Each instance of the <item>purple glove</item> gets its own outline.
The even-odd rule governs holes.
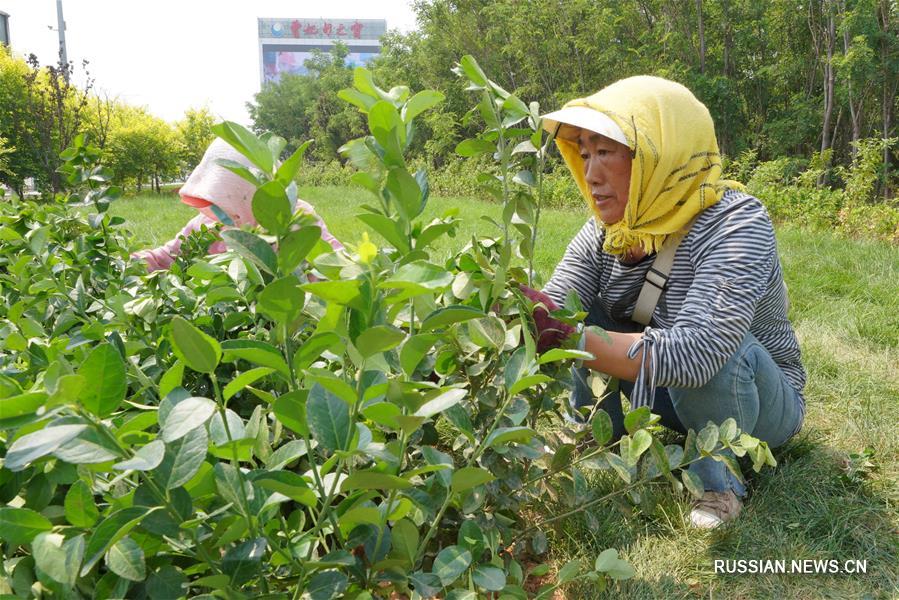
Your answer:
[[[576,329],[569,325],[551,317],[547,310],[552,311],[559,308],[550,297],[544,293],[519,284],[519,287],[523,294],[536,304],[541,303],[546,306],[546,310],[542,307],[534,307],[533,316],[537,331],[537,349],[539,353],[561,346],[562,342],[575,333]]]

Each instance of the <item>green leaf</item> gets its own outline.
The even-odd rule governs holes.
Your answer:
[[[82,480],[77,480],[69,489],[65,496],[64,505],[65,515],[68,522],[77,527],[88,528],[94,525],[99,517],[99,512],[94,500],[93,493],[87,483]]]
[[[243,543],[229,550],[222,559],[222,572],[230,574],[232,586],[239,586],[246,582],[259,572],[260,564],[265,554],[267,543],[266,539],[260,537]]]
[[[459,65],[464,74],[471,82],[477,86],[483,87],[487,85],[487,77],[481,69],[474,57],[470,55],[465,55],[459,60]]]
[[[84,407],[97,416],[106,417],[115,411],[124,399],[127,388],[125,364],[119,351],[109,343],[102,343],[94,348],[87,356],[79,369],[77,374],[83,377],[85,381],[85,386],[82,394],[81,401]]]
[[[208,444],[208,435],[205,427],[200,427],[193,430],[185,436],[167,445],[162,463],[154,471],[154,478],[166,489],[171,489],[181,486],[192,478],[200,468],[206,456]]]
[[[278,262],[277,256],[269,244],[258,236],[249,232],[237,229],[229,229],[222,232],[221,236],[228,247],[250,261],[261,269],[272,275],[276,274]]]
[[[472,319],[485,317],[487,315],[482,311],[475,308],[462,305],[452,305],[447,307],[435,310],[425,318],[421,325],[420,331],[424,333],[432,330]]]
[[[60,461],[71,464],[95,464],[117,459],[121,451],[95,428],[89,428],[77,437],[65,443],[55,450],[52,454]]]
[[[86,576],[109,548],[118,541],[123,538],[150,512],[157,508],[149,509],[145,507],[132,506],[115,512],[103,519],[95,529],[87,544],[85,552],[85,559],[80,574],[82,578]]]
[[[506,363],[504,375],[504,380],[506,388],[510,390],[523,378],[529,375],[531,370],[527,356],[527,348],[522,346],[513,352]]]
[[[628,460],[629,464],[636,464],[640,456],[652,445],[652,437],[646,430],[640,429],[632,436],[630,446],[629,456]]]
[[[106,555],[106,565],[113,572],[125,579],[132,581],[143,581],[146,577],[146,565],[143,550],[134,540],[126,536],[111,546]]]
[[[52,453],[65,443],[75,438],[87,429],[87,425],[68,425],[52,426],[26,435],[14,441],[7,451],[4,461],[4,467],[14,472],[23,470],[33,461]]]
[[[253,215],[258,223],[273,235],[280,236],[287,232],[293,215],[285,187],[290,184],[284,184],[279,181],[269,181],[258,188],[255,192],[252,199],[252,209]]]
[[[558,583],[563,584],[567,583],[577,578],[581,574],[582,566],[580,560],[574,559],[565,564],[559,571],[558,576]]]
[[[190,397],[176,404],[167,417],[160,433],[163,441],[167,443],[173,442],[183,437],[193,430],[204,425],[212,416],[216,409],[216,403],[209,399],[201,397]]]
[[[613,580],[623,580],[631,578],[635,575],[635,571],[629,563],[619,558],[617,549],[610,548],[603,551],[597,558],[595,564],[595,571],[609,575]]]
[[[308,255],[312,249],[321,238],[321,229],[314,225],[308,225],[287,233],[281,240],[277,254],[278,265],[282,273],[292,273]]]
[[[213,373],[222,356],[222,349],[217,341],[194,326],[180,316],[175,316],[171,323],[171,338],[174,351],[180,360],[195,371],[203,373]]]
[[[568,359],[591,360],[595,357],[591,353],[577,350],[560,348],[555,348],[547,351],[540,355],[537,361],[538,364],[543,364]]]
[[[357,399],[356,391],[344,380],[329,370],[317,369],[307,369],[306,374],[306,379],[312,383],[317,383],[351,406],[354,405]]]
[[[219,462],[214,466],[215,480],[216,488],[221,499],[232,504],[238,512],[243,512],[243,497],[252,497],[252,488],[249,482],[244,481],[237,469],[229,463]]]
[[[37,535],[32,543],[32,552],[37,568],[54,580],[70,588],[75,585],[83,556],[85,544],[83,535],[79,535],[67,540],[61,534],[46,532]]]
[[[188,582],[186,576],[173,566],[165,565],[160,568],[148,578],[146,586],[147,592],[151,600],[170,600],[174,598],[180,598],[186,595]]]
[[[485,443],[489,447],[494,447],[499,445],[513,442],[524,443],[528,442],[536,433],[532,428],[523,427],[501,427],[494,430],[487,439]]]
[[[334,351],[341,345],[342,339],[336,334],[327,330],[327,332],[316,333],[306,340],[295,352],[292,360],[295,371],[299,372],[307,368],[314,362],[322,357],[322,353],[326,351]]]
[[[440,336],[436,334],[416,334],[407,339],[400,352],[400,363],[404,373],[411,378],[415,370]]]
[[[286,188],[296,179],[299,169],[302,163],[303,157],[308,147],[312,144],[313,140],[308,140],[300,145],[294,153],[279,166],[275,174],[275,180],[279,182]]]
[[[164,399],[174,388],[182,386],[183,374],[185,366],[182,361],[177,360],[165,373],[160,379],[159,384],[159,397]]]
[[[289,378],[290,372],[288,366],[280,351],[272,345],[262,341],[242,339],[222,341],[221,347],[224,353],[224,360],[231,361],[238,359],[242,359],[257,365],[270,368]]]
[[[301,285],[302,289],[329,302],[341,305],[353,305],[358,302],[361,297],[360,292],[361,281],[355,280],[339,280],[337,281],[324,281],[308,283]]]
[[[30,543],[39,533],[51,530],[52,526],[51,522],[41,514],[30,509],[24,508],[2,507],[0,511],[0,538],[12,548],[21,545]]]
[[[0,428],[14,427],[20,422],[19,419],[25,417],[25,423],[32,416],[48,401],[48,394],[41,392],[29,392],[26,393],[0,399]]]
[[[403,232],[398,222],[383,215],[371,213],[357,214],[357,218],[383,237],[391,245],[402,252],[407,253],[411,250],[408,239]]]
[[[391,556],[401,558],[408,565],[413,565],[419,548],[420,537],[418,529],[414,523],[408,519],[404,518],[396,522],[393,526],[391,532],[392,541]]]
[[[450,389],[441,393],[435,397],[427,401],[415,412],[415,416],[429,418],[446,410],[456,405],[464,399],[469,392],[465,389]]]
[[[264,377],[272,373],[275,369],[267,367],[257,367],[244,372],[233,379],[227,384],[223,390],[223,399],[227,401],[247,386]]]
[[[337,95],[341,99],[359,108],[363,113],[367,113],[370,108],[377,102],[377,99],[352,88],[346,88],[339,91]]]
[[[399,345],[406,335],[403,330],[387,325],[379,325],[365,329],[356,339],[354,344],[362,356],[366,358],[391,349]]]
[[[351,436],[350,417],[350,409],[348,404],[316,382],[309,392],[307,406],[307,416],[309,428],[313,438],[317,441],[322,448],[331,452],[348,449]]]
[[[212,126],[212,132],[227,142],[236,150],[246,157],[261,170],[267,173],[272,173],[274,165],[274,158],[270,149],[266,144],[246,128],[234,122],[226,121]]]
[[[496,567],[485,565],[480,565],[473,571],[473,579],[476,585],[484,590],[497,592],[502,590],[506,584],[506,576],[502,569]]]
[[[370,470],[361,470],[351,474],[345,479],[341,485],[340,491],[343,492],[354,490],[394,490],[411,488],[412,484],[407,480],[397,476]]]
[[[478,467],[464,467],[454,472],[452,476],[452,481],[451,488],[454,493],[462,492],[494,480],[496,478],[488,471]]]
[[[306,589],[309,600],[330,600],[341,597],[341,594],[348,588],[349,581],[346,575],[336,570],[326,570],[315,574],[311,579]]]
[[[304,456],[308,453],[305,440],[291,440],[273,452],[266,461],[266,468],[270,471],[278,470],[283,468],[288,464]]]
[[[453,282],[453,275],[444,269],[424,261],[415,261],[402,266],[389,278],[378,285],[379,288],[398,289],[405,291],[404,297],[409,297],[413,295],[443,290]]]
[[[85,387],[87,382],[83,376],[75,374],[67,374],[59,377],[56,382],[56,389],[48,399],[47,404],[48,407],[66,404],[74,404],[81,397],[82,391]],[[0,407],[0,415],[7,414]]]
[[[402,122],[395,106],[389,102],[381,100],[374,104],[368,112],[368,124],[372,135],[384,150],[384,161],[389,165],[399,166],[403,165],[403,146],[405,142],[405,126]]]
[[[311,489],[303,477],[290,471],[280,470],[278,471],[263,471],[253,480],[254,484],[269,491],[280,493],[306,506],[315,506],[318,500],[315,491]]]
[[[719,427],[719,438],[724,443],[729,443],[735,439],[739,430],[736,422],[734,418],[727,418]]]
[[[472,560],[471,553],[466,549],[456,546],[448,546],[439,552],[434,560],[432,570],[434,574],[438,576],[443,586],[448,586],[454,582],[459,576],[467,570]]]
[[[310,435],[309,428],[307,422],[306,407],[306,403],[308,392],[305,390],[297,390],[283,394],[276,399],[273,405],[273,410],[277,420],[293,431],[305,437]]]
[[[704,453],[711,453],[716,446],[719,440],[719,431],[717,426],[710,422],[698,433],[696,442],[698,449]]]
[[[271,282],[259,294],[257,298],[257,309],[263,314],[278,324],[289,324],[300,315],[304,307],[305,301],[305,295],[300,286],[301,282],[295,275],[291,274]]]
[[[687,489],[692,495],[698,499],[701,499],[704,493],[704,484],[701,478],[695,473],[687,469],[681,470],[681,477],[684,484]]]
[[[490,152],[494,152],[496,149],[496,145],[490,141],[477,138],[462,140],[455,148],[456,155],[457,154],[464,157],[471,157]]]
[[[611,440],[613,433],[613,427],[611,419],[607,412],[598,408],[592,422],[592,427],[595,441],[599,446],[603,446]]]
[[[407,101],[402,112],[402,119],[407,124],[424,111],[429,109],[435,106],[444,100],[445,96],[441,93],[433,90],[424,90],[417,93]]]
[[[628,433],[632,434],[638,430],[650,424],[652,416],[649,408],[645,406],[642,406],[628,412],[624,419],[624,426]]]
[[[404,168],[398,167],[390,170],[387,176],[385,187],[389,191],[399,213],[406,221],[410,221],[419,215],[423,207],[421,201],[422,191],[414,177]]]
[[[535,374],[533,375],[525,376],[515,382],[509,389],[509,395],[515,395],[526,389],[543,383],[547,383],[553,381],[551,377],[541,374]]]
[[[158,467],[161,463],[165,454],[165,445],[162,440],[156,439],[145,445],[135,452],[134,456],[131,459],[114,464],[112,469],[123,470],[150,471]]]

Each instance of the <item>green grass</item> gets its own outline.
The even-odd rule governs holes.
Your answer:
[[[776,452],[779,468],[750,475],[750,497],[738,522],[713,532],[700,532],[687,527],[688,501],[669,492],[659,492],[653,515],[631,515],[625,506],[612,505],[566,520],[551,532],[551,561],[560,564],[573,557],[591,558],[607,547],[616,547],[636,568],[638,576],[602,597],[655,598],[893,598],[899,594],[899,416],[899,248],[882,243],[850,240],[825,232],[783,226],[778,229],[779,250],[792,301],[791,317],[801,343],[808,379],[806,390],[808,413],[802,433]],[[137,239],[150,246],[171,238],[195,212],[172,197],[143,196],[117,201],[111,212],[126,216]],[[713,559],[868,559],[867,575],[714,575]],[[361,238],[362,225],[353,218],[360,204],[371,201],[366,194],[343,187],[302,188],[299,195],[314,204],[338,239],[352,243]],[[584,212],[545,210],[534,267],[546,279],[568,243],[584,222]],[[479,217],[499,218],[500,206],[468,198],[432,198],[427,215],[436,217],[449,208],[458,208],[463,225],[458,236],[437,248],[444,257],[476,233],[491,233],[494,227]],[[842,476],[847,456],[871,447],[875,468],[869,474],[847,482]],[[568,598],[595,598],[592,589],[568,589]],[[590,480],[599,492],[611,482],[601,475]],[[564,510],[547,500],[546,516]]]

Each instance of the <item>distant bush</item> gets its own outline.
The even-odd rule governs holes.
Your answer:
[[[807,161],[784,156],[773,161],[756,162],[754,151],[745,152],[728,164],[728,176],[745,181],[749,192],[757,196],[767,207],[772,219],[839,231],[845,234],[871,237],[899,243],[899,206],[895,199],[885,200],[875,196],[879,179],[883,177],[883,159],[884,147],[891,148],[896,144],[896,139],[872,139],[859,140],[855,157],[850,167],[838,167],[832,170],[834,188],[822,184],[827,174],[830,160],[829,152],[823,155],[816,153]]]

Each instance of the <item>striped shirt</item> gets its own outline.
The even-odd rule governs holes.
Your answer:
[[[729,189],[721,200],[701,213],[677,249],[666,291],[661,297],[643,339],[645,349],[651,348],[651,381],[640,381],[647,375],[642,371],[636,387],[651,386],[696,388],[705,385],[737,350],[747,332],[751,332],[770,354],[800,398],[803,415],[805,410],[802,392],[806,378],[795,333],[787,316],[788,303],[772,225],[766,210],[757,198]],[[656,257],[652,255],[628,266],[602,250],[604,231],[591,217],[573,239],[543,291],[561,306],[569,290],[575,290],[585,308],[589,308],[596,299],[608,315],[619,322],[630,319],[647,271]]]

